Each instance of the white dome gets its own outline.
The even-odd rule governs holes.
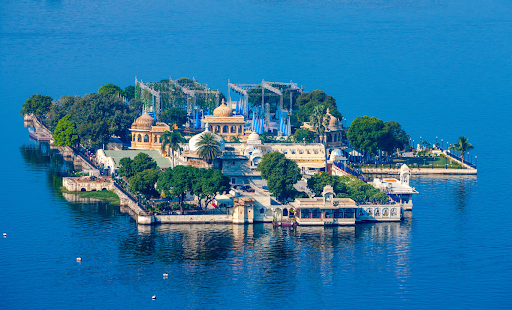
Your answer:
[[[196,152],[199,147],[197,144],[203,135],[210,131],[206,130],[205,131],[192,137],[189,141],[189,150]],[[225,149],[225,141],[219,136],[213,133],[212,133],[215,137],[215,138],[219,143],[219,149],[220,151],[224,151]]]
[[[252,132],[249,136],[247,140],[247,144],[253,144],[251,145],[257,144],[261,144],[261,140],[259,134],[255,133],[257,132]]]
[[[331,153],[329,159],[330,160],[332,161],[337,160],[338,157],[342,157],[343,155],[341,150],[339,149],[334,149]]]

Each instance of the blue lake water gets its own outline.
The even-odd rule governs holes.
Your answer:
[[[181,308],[204,309],[245,308],[512,308],[512,225],[510,221],[511,172],[512,58],[512,2],[503,0],[436,0],[254,1],[242,0],[208,1],[1,0],[0,7],[0,93],[2,97],[0,195],[0,229],[9,236],[0,240],[0,309],[95,308]],[[227,93],[227,79],[235,83],[257,83],[262,80],[286,82],[292,80],[308,90],[322,89],[336,98],[340,112],[350,121],[361,114],[398,121],[416,142],[423,139],[453,143],[458,136],[465,135],[476,148],[469,156],[478,163],[479,177],[414,177],[411,182],[420,193],[414,200],[414,211],[401,223],[359,225],[355,228],[319,228],[275,229],[268,225],[241,226],[223,225],[185,225],[140,227],[118,209],[103,203],[70,203],[55,190],[53,178],[56,164],[30,141],[19,112],[26,98],[36,93],[59,96],[96,92],[101,84],[112,83],[125,87],[134,83],[135,76],[145,81],[189,77]],[[74,262],[77,255],[84,257],[81,265]],[[162,272],[169,272],[169,279],[162,279]]]

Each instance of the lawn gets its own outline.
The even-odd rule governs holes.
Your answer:
[[[420,157],[398,158],[394,158],[392,163],[378,165],[372,164],[368,166],[371,167],[398,168],[403,164],[407,164],[411,168],[437,168],[460,169],[466,169],[460,165],[456,162],[452,161],[448,159],[444,156],[431,157],[425,156]]]
[[[120,205],[120,200],[118,196],[112,191],[100,191],[78,192],[72,192],[67,190],[63,187],[61,187],[60,190],[65,193],[74,194],[80,197],[85,198],[92,198],[101,200],[106,201],[113,205]]]

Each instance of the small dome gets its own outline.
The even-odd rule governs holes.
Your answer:
[[[152,117],[145,111],[143,115],[136,119],[132,124],[132,128],[135,129],[151,129],[151,125],[152,127],[155,123],[155,121],[153,117]]]
[[[213,112],[213,116],[220,117],[231,117],[232,115],[232,109],[228,107],[225,103],[224,99],[222,99],[222,102],[220,106],[216,108]]]
[[[402,172],[406,173],[410,173],[411,172],[409,168],[406,164],[403,164],[401,167],[400,171],[402,174]]]
[[[205,131],[192,137],[189,141],[189,150],[194,152],[198,150],[199,146],[197,144],[200,140],[202,136],[208,132],[210,131],[206,130]],[[213,133],[212,133],[215,137],[215,138],[219,143],[219,149],[221,152],[225,150],[225,141],[219,136]]]
[[[329,129],[336,130],[338,128],[339,122],[337,118],[330,114],[329,108],[327,108],[326,115],[326,117],[329,117],[329,126],[328,124]]]
[[[249,136],[247,140],[247,144],[253,144],[251,145],[257,144],[261,144],[261,140],[259,134],[254,131]]]
[[[334,149],[331,153],[329,159],[329,160],[333,161],[337,159],[339,157],[343,156],[342,151],[339,149]]]

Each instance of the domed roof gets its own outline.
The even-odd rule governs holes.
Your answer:
[[[222,102],[220,106],[216,108],[213,112],[213,116],[220,117],[231,117],[232,115],[232,109],[228,107],[225,103],[224,99],[222,99]]]
[[[339,122],[338,122],[337,118],[330,114],[329,108],[328,107],[326,114],[327,117],[330,117],[329,122],[328,128],[329,127],[331,129],[337,129],[338,127]]]
[[[339,149],[334,149],[331,153],[329,159],[333,161],[337,159],[337,157],[343,156],[342,155],[342,151]]]
[[[189,150],[194,152],[198,150],[199,146],[197,144],[200,140],[202,136],[209,132],[207,129],[205,131],[192,137],[189,141]],[[217,141],[219,142],[219,149],[221,152],[225,150],[225,141],[219,136],[214,133],[212,133]]]
[[[261,144],[261,140],[259,134],[254,131],[248,136],[247,143],[248,144],[253,144],[251,145],[257,144]]]
[[[155,119],[152,117],[145,111],[143,115],[142,115],[138,118],[132,123],[132,128],[137,129],[151,129],[151,125],[152,127],[155,123]]]

